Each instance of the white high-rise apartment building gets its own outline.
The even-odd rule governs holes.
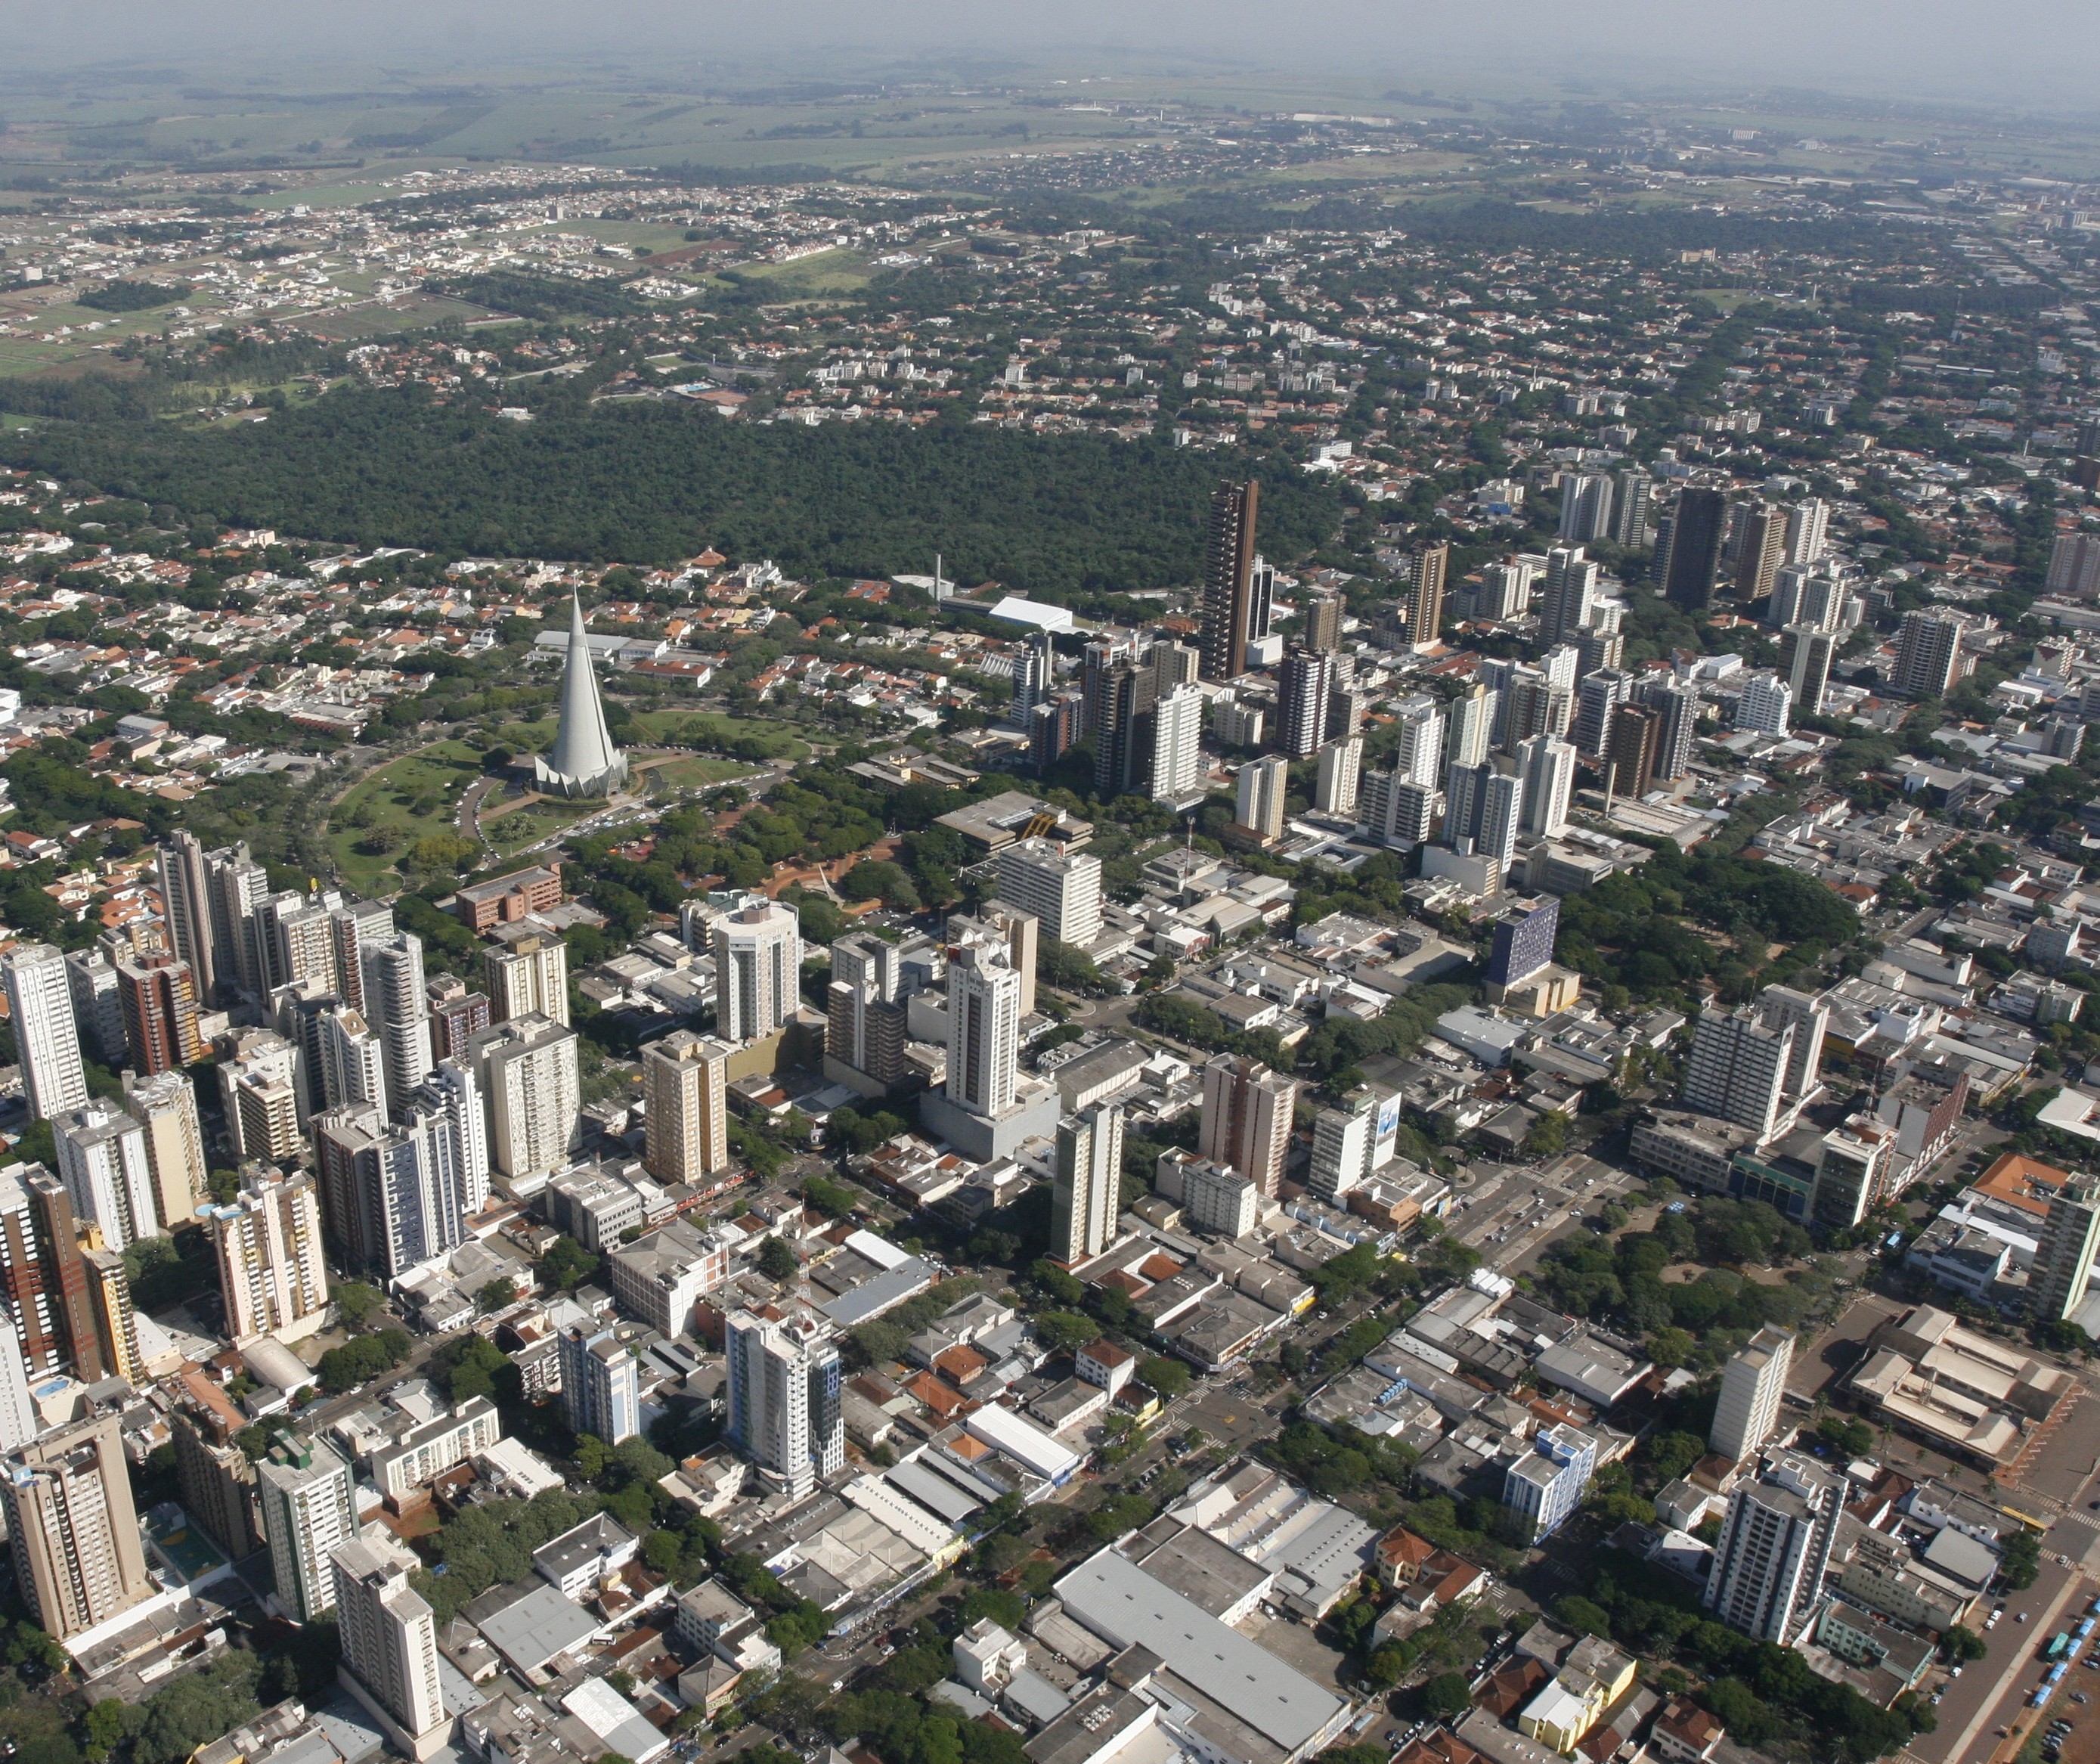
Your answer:
[[[2045,590],[2052,595],[2089,597],[2100,591],[2100,533],[2076,531],[2058,534],[2054,540],[2045,581]]]
[[[1454,768],[1484,763],[1490,746],[1493,724],[1499,705],[1499,693],[1477,682],[1472,688],[1451,701],[1445,706],[1447,722],[1445,775]]]
[[[1439,785],[1443,758],[1445,717],[1436,701],[1425,694],[1414,694],[1393,707],[1400,738],[1395,775],[1402,780],[1433,789]]]
[[[1286,796],[1288,780],[1288,761],[1280,754],[1252,761],[1242,767],[1238,781],[1237,820],[1239,825],[1260,836],[1264,842],[1272,842],[1282,837],[1285,823]]]
[[[38,1625],[60,1642],[96,1628],[153,1595],[157,1589],[148,1571],[117,1417],[112,1414],[73,1424],[28,1444],[0,1464],[0,1505],[4,1507],[17,1585]]]
[[[1017,1090],[1021,979],[1013,970],[1004,944],[973,939],[959,947],[947,968],[949,1035],[945,1092],[950,1102],[978,1116],[995,1117],[1014,1103]]]
[[[262,1529],[270,1547],[277,1603],[286,1616],[300,1623],[311,1622],[333,1609],[337,1594],[331,1562],[335,1550],[358,1537],[355,1479],[351,1467],[326,1439],[295,1440],[282,1436],[267,1458],[256,1466],[257,1491],[262,1516]]]
[[[238,1347],[266,1335],[290,1341],[314,1333],[323,1323],[329,1302],[319,1191],[312,1175],[249,1172],[235,1202],[207,1208],[207,1220],[217,1249],[227,1333]]]
[[[1558,537],[1565,542],[1574,542],[1578,549],[1582,544],[1608,537],[1613,530],[1611,519],[1615,484],[1609,473],[1597,471],[1564,476]]]
[[[395,1744],[410,1757],[426,1760],[446,1744],[452,1732],[454,1719],[445,1709],[440,1683],[434,1611],[410,1585],[410,1575],[421,1565],[416,1556],[390,1540],[346,1541],[331,1554],[330,1563],[343,1660],[359,1700],[382,1720]]]
[[[344,989],[338,964],[338,938],[329,906],[289,892],[273,896],[263,917],[262,936],[271,959],[269,977],[271,990],[285,984],[312,982],[325,992],[342,993]]]
[[[1273,1071],[1257,1061],[1220,1054],[1206,1064],[1198,1156],[1230,1167],[1255,1183],[1263,1196],[1276,1196],[1288,1152],[1299,1082]]]
[[[2037,1248],[2030,1285],[2037,1318],[2047,1322],[2073,1317],[2085,1302],[2096,1254],[2100,1254],[2100,1186],[2089,1182],[2067,1182],[2051,1200]]]
[[[1485,566],[1479,599],[1479,616],[1486,621],[1503,621],[1518,618],[1529,610],[1538,568],[1534,555]]]
[[[725,1042],[705,1039],[688,1030],[678,1030],[646,1045],[642,1050],[646,1130],[645,1166],[661,1183],[704,1186],[728,1164],[726,1068],[733,1050]]]
[[[1765,621],[1768,625],[1779,629],[1804,621],[1802,602],[1807,583],[1815,573],[1811,565],[1788,564],[1781,566],[1776,573],[1772,593]]]
[[[1743,1350],[1729,1358],[1708,1441],[1715,1453],[1738,1464],[1767,1443],[1777,1430],[1779,1408],[1793,1360],[1793,1337],[1768,1325],[1758,1330]]]
[[[1101,865],[1098,858],[1086,851],[1067,851],[1047,838],[1036,838],[1017,840],[999,852],[997,899],[1039,919],[1043,936],[1070,944],[1085,945],[1100,936],[1101,922]]]
[[[315,1134],[327,1222],[345,1262],[372,1267],[391,1280],[461,1245],[470,1233],[467,1220],[486,1208],[488,1167],[486,1129],[478,1085],[470,1071],[448,1061],[409,1099],[402,1120],[390,1121],[373,1104],[355,1105],[315,1117]]]
[[[1205,713],[1204,697],[1199,687],[1192,681],[1173,687],[1159,699],[1154,714],[1151,794],[1154,800],[1179,806],[1202,796],[1203,773],[1200,745]]]
[[[1486,781],[1492,774],[1491,767],[1484,764],[1449,767],[1445,776],[1445,801],[1440,836],[1441,842],[1462,854],[1472,852],[1478,836]]]
[[[1314,1193],[1330,1200],[1338,1200],[1361,1184],[1370,1171],[1379,1100],[1374,1092],[1361,1087],[1344,1099],[1342,1107],[1321,1109],[1314,1119],[1312,1146],[1307,1185]]]
[[[1364,783],[1357,811],[1372,835],[1388,845],[1408,849],[1429,839],[1442,798],[1437,788],[1417,783],[1396,773],[1373,773]]]
[[[259,1158],[278,1163],[296,1161],[304,1147],[304,1088],[301,1050],[290,1041],[271,1030],[251,1029],[236,1032],[235,1050],[218,1065],[222,1107],[237,1159]]]
[[[338,898],[329,911],[329,932],[333,943],[337,989],[354,1006],[377,1023],[378,1019],[366,996],[366,952],[391,940],[396,935],[390,904],[369,901],[342,901]]]
[[[1862,607],[1847,577],[1828,571],[1817,571],[1803,584],[1799,599],[1798,620],[1831,634],[1851,630],[1859,621],[1856,609]]]
[[[377,940],[360,943],[359,953],[363,1010],[368,1021],[378,1032],[382,1053],[386,1094],[397,1111],[430,1073],[433,1063],[432,1037],[421,939],[410,933],[394,933]]]
[[[156,1201],[156,1209],[163,1230],[170,1230],[195,1215],[208,1192],[209,1169],[192,1082],[184,1072],[172,1068],[146,1079],[130,1081],[126,1095],[126,1109],[141,1125]]]
[[[1576,773],[1577,754],[1573,745],[1550,734],[1531,737],[1520,745],[1517,755],[1523,785],[1520,808],[1522,831],[1549,840],[1558,837],[1566,828]]]
[[[1830,671],[1840,642],[1836,634],[1807,625],[1791,625],[1784,630],[1782,642],[1782,668],[1790,694],[1790,708],[1811,715],[1823,714],[1828,695]]]
[[[1183,1167],[1181,1198],[1188,1222],[1198,1230],[1237,1240],[1251,1231],[1260,1214],[1261,1196],[1254,1182],[1233,1169],[1197,1159],[1188,1161]]]
[[[573,1032],[540,1016],[530,1015],[480,1031],[468,1040],[466,1063],[487,1104],[488,1157],[493,1168],[514,1180],[550,1173],[563,1166],[578,1143],[580,1107],[576,1036]]]
[[[845,1462],[841,1392],[842,1364],[836,1342],[810,1318],[772,1320],[739,1310],[728,1319],[726,1333],[728,1395],[728,1437],[771,1483],[796,1499],[812,1492],[820,1478],[836,1472]]]
[[[1791,1023],[1794,1030],[1794,1040],[1783,1084],[1783,1096],[1796,1102],[1807,1099],[1818,1086],[1822,1055],[1831,1012],[1827,997],[1775,985],[1762,989],[1757,1003],[1761,1020],[1770,1028]]]
[[[1586,556],[1582,544],[1555,547],[1549,553],[1542,591],[1539,599],[1539,642],[1548,646],[1563,643],[1590,625],[1599,583],[1599,565]]]
[[[1524,741],[1542,735],[1565,736],[1573,723],[1574,711],[1573,686],[1552,683],[1540,669],[1526,667],[1512,671],[1501,695],[1502,702],[1497,715],[1498,745],[1503,752],[1515,754]]]
[[[1295,647],[1284,658],[1278,673],[1278,718],[1274,737],[1277,745],[1294,759],[1310,757],[1325,736],[1330,699],[1337,683],[1337,657],[1328,651]]]
[[[1009,964],[1021,979],[1021,1012],[1024,1019],[1035,1010],[1041,927],[1033,915],[996,900],[986,904],[977,916],[951,915],[945,932],[949,944],[987,939],[1006,947]],[[889,998],[898,997],[894,984]]]
[[[770,903],[748,904],[717,920],[714,932],[718,1033],[722,1040],[738,1044],[762,1039],[785,1028],[801,1006],[801,943],[798,918],[792,908]]]
[[[19,944],[0,964],[0,985],[3,984],[15,1030],[29,1112],[33,1120],[46,1120],[86,1104],[90,1096],[75,1020],[68,971],[63,953],[46,944]]]
[[[421,1134],[426,1143],[435,1215],[443,1219],[463,1221],[483,1212],[488,1205],[491,1165],[487,1105],[470,1061],[441,1061],[412,1098],[404,1115],[411,1130]],[[438,1248],[449,1249],[465,1240],[464,1225],[430,1235]]]
[[[1904,614],[1899,630],[1892,685],[1899,694],[1915,698],[1943,697],[1962,672],[1961,622],[1943,612],[1916,608]]]
[[[210,861],[205,848],[193,833],[178,829],[157,847],[157,873],[173,953],[189,965],[199,1002],[210,1001],[219,977],[217,964],[221,953],[214,931],[213,891]]]
[[[272,984],[272,957],[265,915],[271,891],[266,868],[253,858],[245,843],[206,855],[211,891],[212,931],[217,979],[223,986],[228,984],[254,1000],[262,1000]]]
[[[73,1001],[76,1030],[103,1063],[115,1068],[124,1068],[129,1054],[121,985],[116,968],[99,948],[69,951],[65,958]]]
[[[1057,1130],[1050,1253],[1069,1267],[1103,1252],[1115,1239],[1121,1209],[1123,1118],[1120,1107],[1100,1103],[1061,1121]]]
[[[1482,789],[1476,851],[1507,865],[1512,858],[1521,825],[1524,784],[1520,776],[1497,773],[1488,777]]]
[[[105,1099],[97,1098],[52,1120],[58,1171],[79,1219],[96,1223],[108,1247],[120,1250],[143,1239],[161,1235],[144,1131],[136,1119]]]
[[[29,1383],[27,1359],[23,1349],[20,1331],[3,1311],[0,1311],[0,1453],[13,1452],[34,1439],[43,1430],[44,1423],[33,1403]]]
[[[318,1106],[329,1110],[364,1103],[385,1110],[389,1102],[386,1082],[386,1049],[362,1014],[346,1004],[322,1012],[313,1023],[319,1080],[315,1088]]]
[[[1313,805],[1317,812],[1351,818],[1357,813],[1360,788],[1363,745],[1361,736],[1328,743],[1320,749]]]
[[[1035,705],[1048,698],[1056,686],[1054,651],[1050,634],[1046,630],[1037,630],[1012,648],[1014,689],[1007,720],[1012,725],[1027,731],[1030,727],[1030,714]]]
[[[1523,828],[1524,809],[1524,781],[1512,773],[1473,773],[1479,780],[1479,812],[1472,817],[1472,845],[1473,851],[1506,864],[1516,854],[1516,835]]]
[[[1788,564],[1811,564],[1821,559],[1825,550],[1829,505],[1820,498],[1807,498],[1789,509],[1785,528],[1785,555]]]
[[[570,1024],[566,942],[558,936],[536,934],[488,948],[483,953],[484,984],[490,1000],[492,1023],[536,1013],[566,1027]]]
[[[1791,1021],[1769,1028],[1753,1010],[1722,1010],[1710,1007],[1701,1013],[1685,1070],[1681,1097],[1686,1107],[1751,1130],[1761,1144],[1772,1134],[1780,1109],[1797,1031]]]
[[[1786,1647],[1796,1639],[1820,1599],[1848,1485],[1843,1474],[1804,1456],[1789,1452],[1767,1452],[1757,1479],[1738,1484],[1731,1499],[1703,1595],[1704,1606],[1721,1621],[1744,1634]]]
[[[564,1411],[573,1433],[589,1434],[611,1446],[640,1433],[639,1366],[632,1350],[615,1329],[571,1326],[558,1338]]]
[[[1789,734],[1789,717],[1793,696],[1789,681],[1776,674],[1760,671],[1749,675],[1738,696],[1736,727],[1782,737]]]

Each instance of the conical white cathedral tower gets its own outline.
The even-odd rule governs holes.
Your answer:
[[[535,761],[535,786],[544,794],[573,798],[607,796],[624,784],[628,776],[627,761],[610,738],[594,674],[580,599],[572,598],[572,623],[567,649],[558,727],[551,756],[540,756]]]

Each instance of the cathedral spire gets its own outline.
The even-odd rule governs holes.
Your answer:
[[[544,794],[568,797],[607,796],[627,781],[627,762],[610,737],[596,680],[580,599],[572,596],[572,623],[567,647],[558,727],[551,755],[538,758],[535,767],[535,787]]]

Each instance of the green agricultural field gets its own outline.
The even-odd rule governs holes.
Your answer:
[[[306,314],[282,316],[279,322],[329,340],[350,342],[439,324],[451,320],[469,324],[492,316],[488,310],[455,298],[418,291],[390,303],[352,305]]]
[[[867,286],[874,275],[867,257],[842,247],[790,262],[739,267],[733,273],[739,281],[769,284],[784,297],[806,298],[856,291]]]
[[[60,345],[43,343],[32,339],[0,338],[0,375],[13,375],[38,372],[68,359],[68,352]]]

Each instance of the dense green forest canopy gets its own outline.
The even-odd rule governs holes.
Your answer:
[[[474,407],[435,403],[417,391],[347,389],[233,430],[124,423],[64,425],[6,436],[0,458],[180,508],[192,520],[211,518],[364,546],[403,545],[454,553],[665,564],[710,544],[735,558],[771,557],[792,574],[849,576],[929,571],[937,550],[956,580],[990,580],[1037,595],[1123,590],[1189,582],[1198,577],[1208,497],[1224,472],[1262,477],[1262,547],[1273,557],[1297,558],[1326,542],[1343,512],[1337,486],[1278,456],[1217,459],[1158,440],[1038,435],[946,420],[919,430],[885,424],[747,426],[682,405],[544,412],[531,424],[507,421]]]

